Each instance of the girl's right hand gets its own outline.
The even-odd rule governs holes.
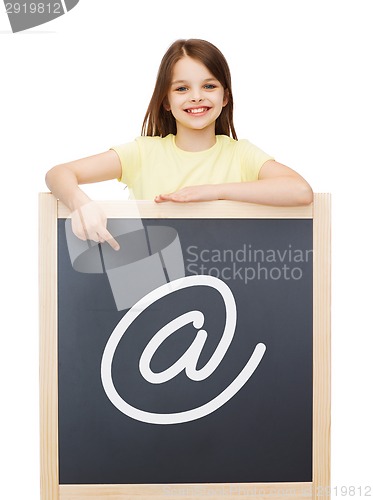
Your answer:
[[[81,206],[71,214],[73,232],[80,240],[90,240],[101,243],[106,242],[115,250],[121,249],[118,243],[107,229],[106,225],[107,223],[107,219],[106,215],[97,202],[92,201]]]

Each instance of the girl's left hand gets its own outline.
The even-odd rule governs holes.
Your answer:
[[[158,203],[169,201],[178,202],[180,203],[219,200],[219,194],[218,185],[198,185],[196,186],[191,186],[185,187],[179,190],[169,194],[160,194],[155,197],[154,201]]]

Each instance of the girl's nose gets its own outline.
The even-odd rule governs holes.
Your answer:
[[[203,96],[202,98],[198,93],[197,93],[193,94],[193,95],[190,100],[192,101],[190,102],[201,102],[203,100]]]

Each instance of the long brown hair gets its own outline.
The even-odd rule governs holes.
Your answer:
[[[174,42],[169,48],[163,57],[159,68],[156,82],[153,94],[151,99],[143,122],[142,131],[142,135],[147,136],[157,136],[164,137],[171,133],[176,135],[176,122],[171,112],[165,110],[164,103],[166,98],[171,84],[172,76],[174,66],[182,57],[189,56],[203,63],[215,78],[221,83],[227,94],[228,102],[217,119],[215,125],[215,134],[231,136],[235,139],[237,138],[233,122],[233,101],[230,71],[226,59],[217,47],[207,41],[198,39],[181,39]]]

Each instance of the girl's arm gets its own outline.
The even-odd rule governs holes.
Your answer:
[[[313,200],[313,191],[307,182],[296,172],[288,167],[273,160],[268,160],[260,169],[258,181],[195,186],[186,187],[176,192],[169,194],[162,194],[154,198],[156,202],[170,201],[179,202],[204,201],[209,201],[221,199],[228,200],[241,201],[259,204],[282,206],[290,206],[309,205]]]
[[[56,198],[60,199],[72,212],[72,227],[73,231],[79,238],[84,240],[89,239],[100,242],[106,241],[115,249],[119,249],[119,246],[110,233],[106,230],[106,216],[98,204],[94,202],[79,188],[79,184],[93,183],[122,177],[120,160],[114,150],[110,150],[106,152],[71,162],[58,165],[49,170],[46,175],[46,184]]]

